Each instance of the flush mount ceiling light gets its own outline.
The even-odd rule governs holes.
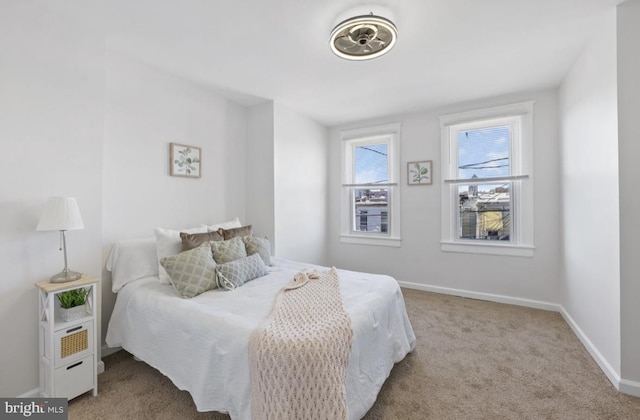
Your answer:
[[[381,56],[391,50],[397,39],[397,29],[392,21],[383,17],[372,14],[352,17],[341,22],[332,31],[330,37],[330,46],[333,52],[340,57],[351,60],[363,60],[370,59]]]

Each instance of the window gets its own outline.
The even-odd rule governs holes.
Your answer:
[[[373,245],[400,246],[400,215],[398,146],[400,131],[400,124],[391,124],[383,126],[341,132],[343,143],[342,164],[342,203],[341,242]]]
[[[442,235],[441,248],[445,251],[524,256],[533,256],[532,119],[533,101],[440,117],[442,136]]]

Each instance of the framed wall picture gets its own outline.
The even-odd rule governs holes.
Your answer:
[[[408,185],[428,185],[432,184],[432,160],[427,160],[425,161],[413,161],[407,163],[407,179]]]
[[[202,148],[175,143],[170,143],[170,176],[177,176],[199,178],[201,177],[201,149]]]

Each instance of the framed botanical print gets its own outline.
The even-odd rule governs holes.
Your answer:
[[[177,176],[199,178],[201,177],[201,149],[202,148],[175,143],[170,143],[170,176]]]
[[[407,163],[407,179],[408,185],[428,185],[432,184],[432,160],[427,160],[425,161],[413,161]]]

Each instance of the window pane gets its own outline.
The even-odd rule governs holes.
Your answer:
[[[493,240],[509,241],[511,237],[511,196],[510,191],[511,183],[498,184],[463,185],[458,186],[459,209],[458,214],[458,239]]]
[[[509,149],[510,126],[497,126],[487,128],[467,130],[462,130],[457,132],[458,151],[458,179],[501,177],[510,175],[510,153]]]
[[[353,230],[359,232],[377,232],[384,233],[388,232],[388,214],[389,210],[388,201],[388,189],[354,189],[354,223]]]
[[[370,183],[384,183],[388,182],[388,146],[386,142],[379,144],[373,144],[355,147],[354,154],[354,162],[355,176],[353,182],[357,184]]]

